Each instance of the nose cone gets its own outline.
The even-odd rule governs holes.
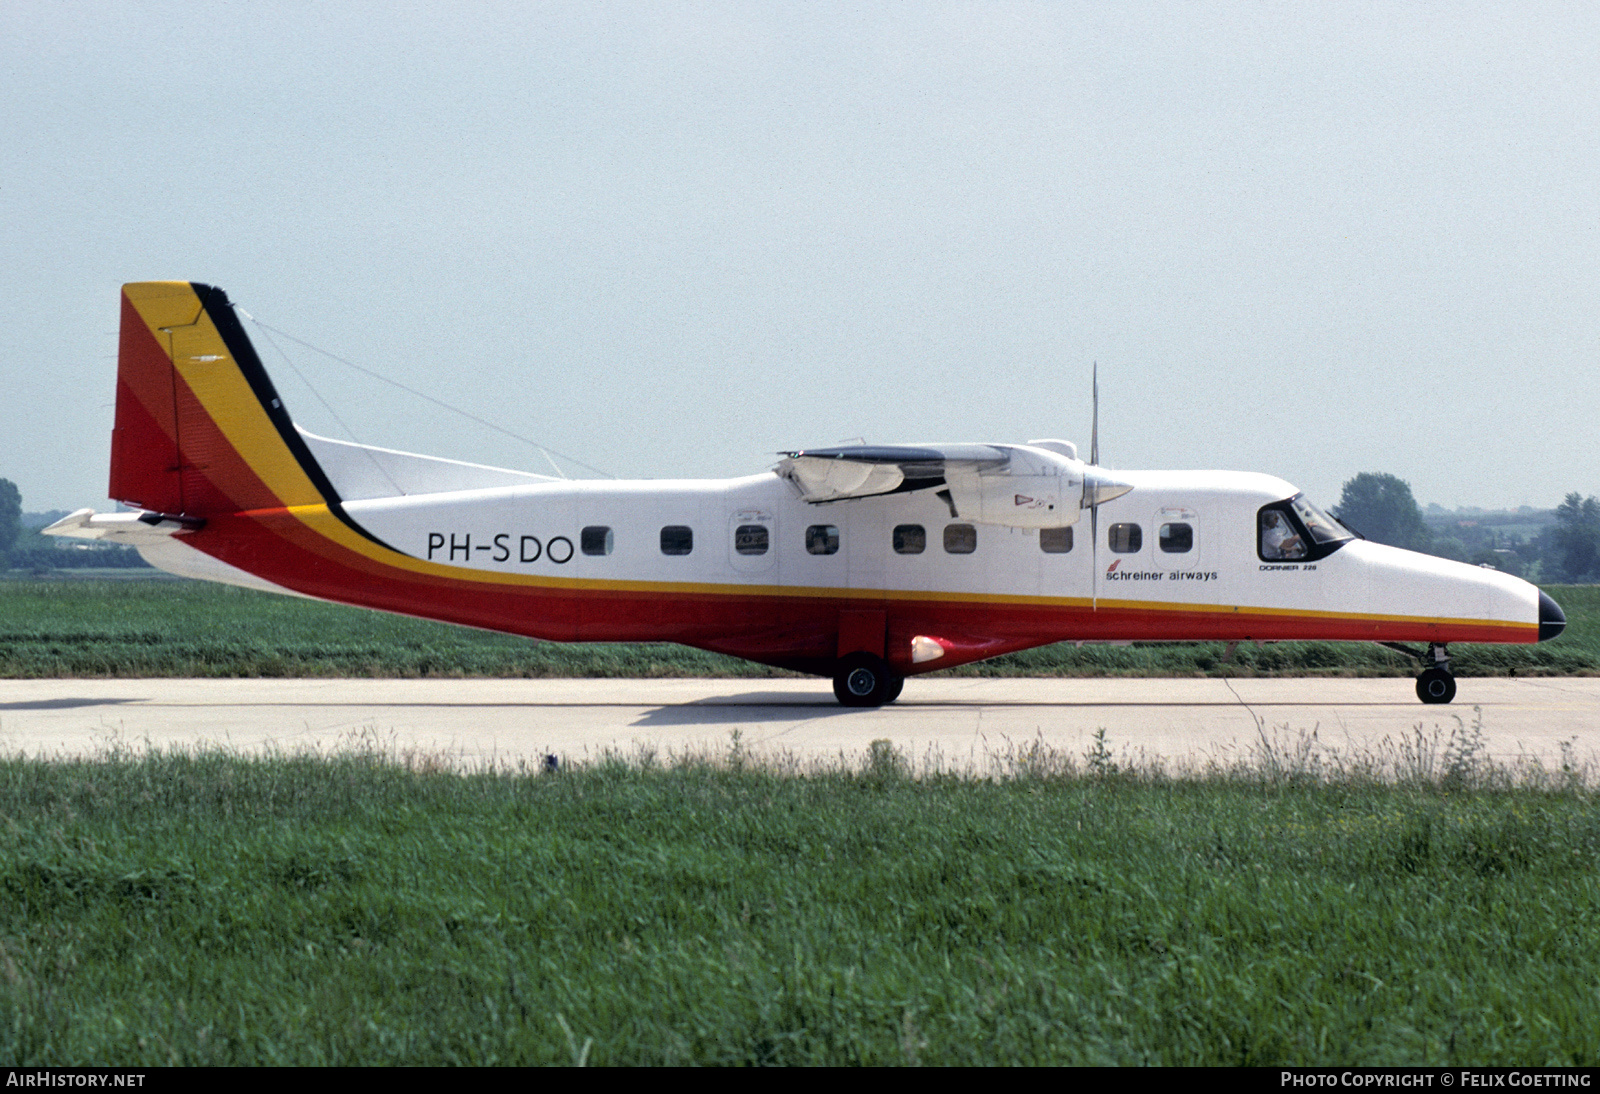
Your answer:
[[[1546,593],[1541,591],[1539,597],[1539,623],[1538,640],[1542,642],[1556,637],[1562,633],[1566,625],[1566,618],[1560,606]]]

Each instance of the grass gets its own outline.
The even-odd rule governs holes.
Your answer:
[[[1445,737],[1418,732],[1371,753],[1341,753],[1304,734],[1264,732],[1254,754],[1236,763],[1180,771],[1118,752],[1102,733],[1082,756],[1021,743],[978,770],[947,772],[876,741],[864,760],[812,767],[751,757],[736,736],[722,755],[612,758],[551,773],[528,769],[457,772],[437,757],[397,754],[370,738],[333,757],[131,752],[62,763],[0,757],[0,1059],[12,1065],[309,1064],[1368,1064],[1590,1065],[1600,1061],[1600,820],[1593,770],[1566,754],[1557,769],[1489,763],[1477,722]],[[185,581],[0,581],[0,676],[191,675],[751,675],[769,670],[672,646],[563,646]],[[1017,675],[1411,673],[1408,663],[1374,647],[1288,643],[1240,650],[1229,664],[1216,644],[1041,649],[964,670]],[[1551,589],[1569,616],[1568,634],[1540,647],[1453,647],[1459,672],[1590,672],[1600,665],[1600,588]]]
[[[1503,770],[1485,762],[1468,735],[1403,743],[1381,756],[1327,756],[1297,738],[1267,737],[1251,762],[1178,774],[1118,756],[1102,736],[1083,757],[1022,746],[977,772],[942,773],[876,742],[862,763],[758,764],[737,740],[720,756],[610,758],[561,770],[452,773],[426,756],[397,756],[372,743],[333,757],[123,753],[83,762],[0,761],[0,1057],[12,1064],[307,1064],[1595,1064],[1600,1058],[1600,817],[1586,771]]]
[[[99,676],[315,676],[360,677],[476,676],[514,677],[774,676],[786,674],[731,658],[668,644],[557,644],[195,581],[71,580],[0,580],[0,678]],[[1415,675],[1411,659],[1370,644],[1288,642],[1263,646],[1240,645],[1229,660],[1219,643],[1150,643],[1124,647],[1053,645],[954,670],[961,675],[1070,676],[1129,675]],[[1452,646],[1453,667],[1459,675],[1590,673],[1600,669],[1600,585],[1550,587],[1569,617],[1568,631],[1554,642],[1520,646]]]
[[[266,677],[576,677],[765,676],[776,672],[746,662],[670,644],[568,644],[535,642],[521,637],[221,585],[186,581],[97,581],[73,580],[0,582],[0,678],[105,676]]]

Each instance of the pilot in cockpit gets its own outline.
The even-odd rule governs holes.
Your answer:
[[[1306,552],[1305,544],[1301,538],[1292,528],[1282,513],[1276,510],[1264,510],[1261,515],[1261,525],[1260,544],[1262,557],[1271,560],[1293,560],[1303,558]]]

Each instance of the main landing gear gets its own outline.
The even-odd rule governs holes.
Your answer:
[[[833,680],[833,690],[839,702],[847,707],[876,707],[890,703],[899,697],[905,679],[893,671],[883,659],[871,654],[858,653],[847,656],[839,661]]]

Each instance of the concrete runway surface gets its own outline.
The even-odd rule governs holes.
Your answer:
[[[836,705],[826,681],[723,679],[617,680],[78,679],[0,681],[0,750],[34,756],[94,755],[112,745],[326,752],[366,745],[439,757],[464,767],[538,761],[551,752],[570,760],[652,749],[662,758],[692,752],[726,755],[735,730],[750,753],[809,761],[862,756],[874,739],[888,739],[919,763],[931,759],[946,769],[992,771],[993,758],[1036,741],[1083,757],[1100,728],[1113,755],[1161,757],[1171,765],[1248,757],[1265,736],[1286,744],[1315,729],[1320,746],[1346,752],[1469,727],[1480,715],[1485,747],[1497,761],[1532,757],[1559,767],[1563,742],[1575,757],[1600,769],[1600,678],[1462,678],[1454,704],[1428,707],[1416,701],[1411,679],[997,679],[936,677],[910,680],[897,704],[876,710],[849,710]]]

